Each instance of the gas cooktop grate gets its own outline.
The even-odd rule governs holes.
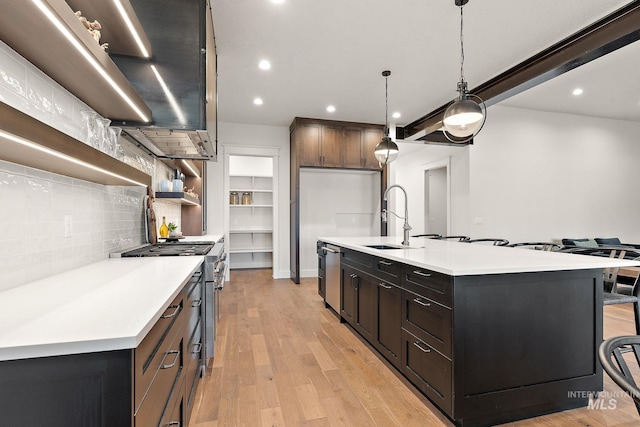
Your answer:
[[[163,256],[195,256],[206,255],[213,247],[215,243],[203,242],[180,242],[178,243],[159,243],[146,246],[125,252],[121,253],[121,257],[140,257]]]

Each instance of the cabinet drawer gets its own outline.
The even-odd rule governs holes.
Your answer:
[[[452,277],[447,275],[429,270],[407,265],[404,265],[403,269],[402,286],[406,289],[435,301],[448,307],[452,307]]]
[[[190,338],[189,343],[186,348],[186,352],[185,356],[186,362],[186,380],[185,395],[187,403],[187,409],[191,408],[192,402],[197,386],[198,379],[201,373],[202,337],[202,322],[199,322],[196,328]]]
[[[341,247],[341,262],[345,262],[344,263],[359,269],[363,271],[371,273],[373,270],[373,266],[375,258],[374,256],[360,252],[347,249]]]
[[[402,269],[402,264],[398,262],[386,259],[380,258],[376,258],[373,268],[374,270],[373,275],[396,285],[400,285],[401,281]]]
[[[180,383],[182,368],[184,364],[184,343],[182,335],[177,335],[167,350],[163,352],[158,370],[138,410],[135,414],[136,427],[154,427],[165,424],[159,424],[163,414],[163,410],[167,405],[168,400],[172,393],[178,393],[181,391],[175,389],[180,388]]]
[[[168,307],[160,318],[135,351],[135,408],[138,408],[148,390],[161,367],[169,363],[172,359],[172,357],[167,358],[167,352],[172,351],[172,345],[176,335],[182,335],[183,330],[184,312],[184,294],[182,291]]]
[[[190,337],[201,316],[203,300],[202,281],[199,280],[194,283],[189,283],[187,286],[187,296],[185,306],[186,328],[185,336]]]
[[[430,346],[407,331],[403,329],[402,334],[402,371],[409,380],[446,413],[450,416],[452,415],[452,362],[437,352]]]
[[[439,352],[451,359],[452,355],[452,313],[451,309],[423,296],[415,294],[404,289],[402,292],[402,327],[434,348]]]
[[[185,415],[184,400],[184,393],[183,384],[176,384],[170,399],[167,403],[164,412],[160,421],[157,425],[159,427],[184,427],[186,424],[184,419]]]

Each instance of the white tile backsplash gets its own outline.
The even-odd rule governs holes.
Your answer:
[[[5,231],[0,239],[0,290],[16,286],[67,270],[105,259],[113,252],[142,244],[144,239],[143,199],[147,188],[103,186],[6,162],[0,160],[0,213]],[[67,214],[72,216],[72,236],[64,238],[64,218]]]

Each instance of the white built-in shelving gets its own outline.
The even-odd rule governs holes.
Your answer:
[[[229,243],[230,265],[231,269],[272,267],[273,239],[273,207],[274,193],[272,176],[234,174],[229,176],[228,200],[229,212]],[[236,193],[238,197],[235,204],[231,193]]]

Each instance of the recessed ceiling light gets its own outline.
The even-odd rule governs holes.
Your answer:
[[[259,64],[259,68],[263,70],[269,70],[271,67],[271,65],[269,61],[267,60],[261,60]]]
[[[261,105],[263,104],[263,100],[260,98],[255,98],[253,101],[254,104],[257,105]]]
[[[327,111],[331,113],[335,112],[336,109],[335,108],[333,105],[329,105],[326,109]]]
[[[284,3],[284,0],[271,0],[272,3],[279,4]]]
[[[578,96],[582,94],[583,93],[583,89],[579,88],[575,88],[577,89],[574,89],[572,93],[574,96]]]
[[[401,117],[401,113],[397,112],[394,112],[392,115],[393,118],[397,118],[396,119]]]

